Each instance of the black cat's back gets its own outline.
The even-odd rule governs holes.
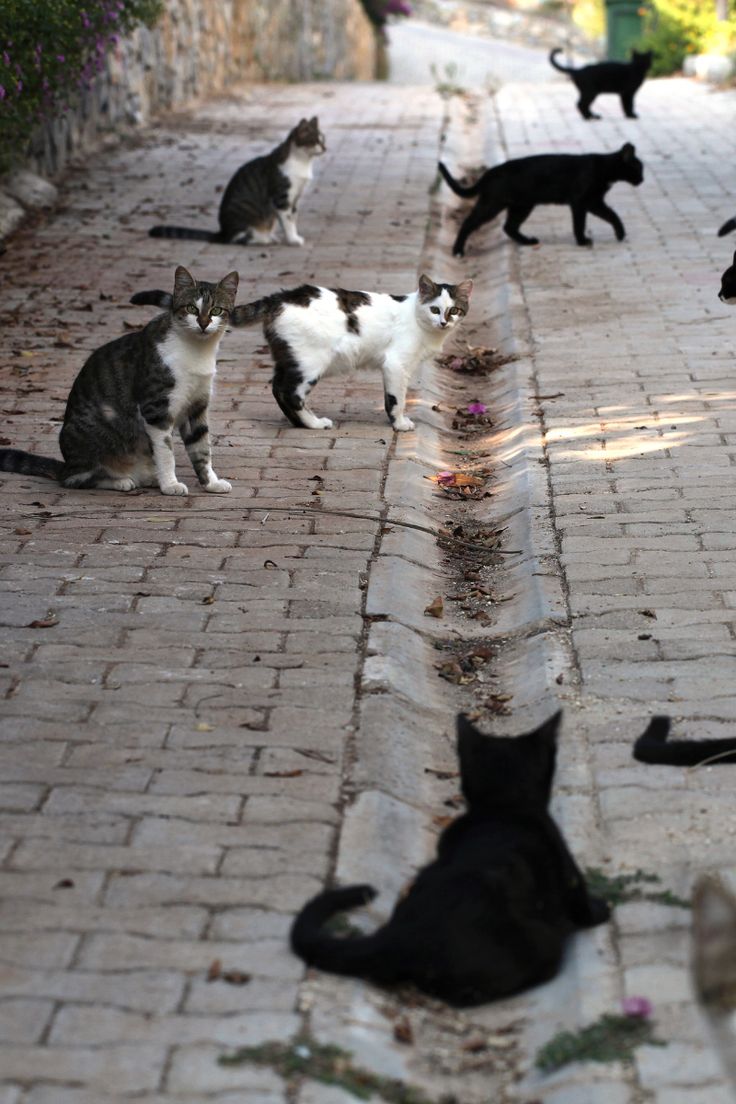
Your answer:
[[[573,930],[603,922],[609,916],[606,904],[589,895],[583,878],[547,808],[553,776],[558,715],[528,735],[513,739],[485,737],[464,717],[458,718],[458,744],[463,792],[469,811],[455,820],[439,837],[436,859],[421,870],[384,925],[373,934],[339,939],[324,927],[334,913],[368,902],[375,893],[369,885],[324,891],[302,908],[291,930],[291,947],[308,965],[384,984],[411,982],[425,992],[458,1007],[472,1006],[515,993],[553,977],[560,965],[566,939]]]

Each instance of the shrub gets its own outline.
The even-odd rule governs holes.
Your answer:
[[[726,20],[718,21],[716,14],[715,0],[650,0],[645,17],[644,32],[637,48],[654,50],[654,58],[650,75],[665,75],[680,70],[686,55],[712,51],[725,54],[736,50],[736,14],[732,11]]]
[[[103,67],[105,56],[120,38],[140,22],[153,23],[163,8],[162,0],[0,0],[0,161],[6,166],[13,156],[23,156],[31,129],[41,120],[70,107],[81,89],[89,87],[94,77]]]

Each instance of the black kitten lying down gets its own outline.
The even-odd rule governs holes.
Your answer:
[[[718,755],[717,763],[736,763],[736,738],[696,740],[681,740],[669,741],[670,721],[665,715],[653,718],[645,732],[636,740],[633,751],[633,757],[643,763],[684,766],[693,766]]]
[[[291,929],[291,948],[310,965],[338,974],[361,977],[385,985],[411,981],[424,992],[456,1006],[472,1006],[512,994],[552,978],[559,970],[566,939],[574,930],[601,924],[610,916],[607,903],[589,894],[584,879],[547,809],[554,775],[559,713],[533,732],[517,738],[490,737],[480,733],[463,715],[458,717],[457,727],[462,789],[469,810],[446,828],[439,840],[436,859],[421,870],[385,925],[370,935],[338,939],[322,929],[331,915],[369,902],[376,890],[366,885],[326,890],[302,908]]]
[[[736,253],[735,251],[732,263],[724,272],[721,279],[721,288],[719,294],[719,299],[723,302],[732,306],[736,305]]]
[[[629,118],[637,118],[634,108],[634,95],[644,81],[654,55],[649,51],[640,53],[633,50],[630,62],[610,61],[596,63],[577,68],[563,66],[556,59],[556,55],[562,52],[561,48],[555,48],[550,53],[549,60],[553,67],[569,76],[575,84],[580,95],[577,105],[579,112],[585,120],[601,118],[590,110],[592,103],[600,93],[614,93],[619,95],[624,113]]]
[[[608,222],[613,228],[618,241],[625,239],[625,229],[618,215],[605,203],[604,196],[615,182],[624,181],[637,186],[643,181],[643,166],[630,142],[611,154],[543,154],[508,161],[488,170],[471,187],[464,187],[454,180],[444,164],[439,163],[440,172],[455,193],[464,197],[479,196],[476,205],[462,224],[453,247],[453,255],[462,256],[468,236],[481,226],[495,218],[502,210],[508,209],[503,229],[513,240],[522,245],[538,245],[538,238],[527,237],[520,232],[520,227],[538,204],[570,205],[576,242],[581,246],[592,246],[592,240],[585,232],[587,214],[591,213]]]

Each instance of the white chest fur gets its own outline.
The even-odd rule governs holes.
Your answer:
[[[312,163],[313,159],[302,154],[293,149],[282,166],[282,171],[289,181],[289,207],[294,210],[300,198],[313,176]]]
[[[209,400],[216,368],[216,355],[220,340],[219,336],[203,339],[172,330],[157,347],[161,358],[174,377],[174,387],[169,396],[169,409],[176,425],[183,417],[192,404]]]

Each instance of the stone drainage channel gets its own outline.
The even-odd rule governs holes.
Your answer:
[[[433,856],[437,832],[461,810],[454,735],[456,712],[468,711],[485,731],[516,735],[539,722],[562,705],[575,708],[578,678],[567,631],[568,616],[549,505],[546,461],[526,335],[528,326],[508,246],[495,247],[492,256],[450,260],[459,204],[435,184],[422,269],[444,280],[474,279],[471,314],[441,363],[426,367],[417,389],[437,421],[422,420],[411,440],[398,434],[384,484],[385,519],[367,583],[364,614],[366,631],[351,772],[344,789],[345,813],[332,875],[338,884],[370,882],[381,892],[370,908],[349,921],[367,928],[383,921],[419,866]],[[410,993],[391,996],[357,982],[312,972],[302,988],[301,1007],[309,1033],[322,1044],[336,1044],[353,1053],[353,1062],[423,1089],[432,1102],[447,1094],[463,1104],[537,1101],[543,1084],[546,1102],[585,1100],[590,1077],[600,1086],[601,1067],[573,1066],[543,1081],[533,1068],[535,1051],[559,1031],[586,1023],[584,989],[616,968],[611,939],[603,927],[573,938],[563,971],[554,982],[524,995],[463,1013]],[[475,166],[485,144],[486,164],[502,159],[492,98],[461,97],[449,100],[439,153],[451,166]],[[596,864],[596,804],[584,756],[579,764],[574,792],[557,789],[553,810],[582,866]],[[444,485],[435,481],[437,471],[453,472]],[[488,413],[469,414],[467,408],[479,402]],[[559,758],[571,756],[564,734]],[[299,1102],[323,1100],[309,1092]]]

